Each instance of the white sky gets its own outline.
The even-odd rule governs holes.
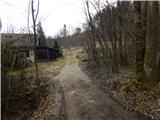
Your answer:
[[[68,29],[70,28],[77,27],[81,26],[84,21],[85,23],[85,16],[83,12],[83,4],[82,0],[40,0],[40,9],[38,17],[38,20],[46,18],[43,22],[42,20],[42,26],[46,35],[54,36],[54,35],[62,29],[64,24],[66,24]],[[0,32],[6,32],[7,30],[10,26],[14,26],[15,32],[20,32],[20,28],[26,28],[27,26],[28,6],[30,0],[0,0],[0,16],[2,23],[2,31]],[[34,0],[36,5],[36,1],[38,0]]]

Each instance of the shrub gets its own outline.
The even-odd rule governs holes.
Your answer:
[[[22,52],[17,51],[19,50],[8,48],[10,47],[2,47],[1,52],[2,59],[1,62],[2,67],[2,71],[5,71],[6,72],[10,70],[12,66],[12,69],[16,69],[23,68],[27,66],[27,60],[25,54]]]

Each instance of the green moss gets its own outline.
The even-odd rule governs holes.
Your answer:
[[[147,90],[151,88],[147,85],[142,83],[137,83],[136,86],[137,89],[140,90]]]
[[[135,89],[135,83],[131,81],[129,81],[129,82],[125,84],[122,88],[122,90],[125,90],[123,91],[128,92],[132,90],[133,89]]]
[[[149,85],[147,84],[140,83],[136,83],[131,81],[129,81],[124,85],[122,86],[122,90],[124,90],[126,92],[137,90],[138,90],[142,91],[151,89],[150,83]]]
[[[133,74],[134,76],[134,70],[133,69],[129,69],[128,71],[128,75],[132,76]]]
[[[8,72],[8,76],[11,76],[16,77],[20,76],[20,75],[22,71],[18,70],[20,71],[16,71]]]
[[[136,105],[138,108],[142,110],[147,112],[148,104],[148,99],[144,99],[142,100],[137,102]]]
[[[138,62],[137,64],[136,62],[136,66],[135,69],[136,67],[135,71],[137,79],[138,82],[142,82],[145,78],[145,76],[144,67],[142,62]]]

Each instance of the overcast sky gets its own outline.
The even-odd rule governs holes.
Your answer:
[[[82,0],[40,0],[40,9],[38,17],[39,18],[37,19],[42,21],[42,26],[46,35],[54,36],[60,29],[62,29],[64,24],[66,24],[68,29],[70,28],[71,29],[76,27],[80,27],[85,20],[85,16],[83,12],[83,4]],[[6,32],[8,28],[13,27],[14,27],[15,31],[18,32],[16,31],[20,32],[21,28],[26,28],[27,26],[28,6],[30,0],[0,0],[0,16],[2,23],[2,31],[0,32]],[[38,0],[35,0],[35,4],[36,2]]]

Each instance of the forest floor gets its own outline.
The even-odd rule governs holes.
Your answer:
[[[107,76],[98,75],[97,73],[93,72],[93,70],[90,70],[88,65],[85,52],[81,52],[78,56],[78,57],[80,60],[80,65],[83,70],[86,74],[92,78],[93,83],[97,85],[102,91],[108,94],[114,99],[124,106],[129,110],[133,110],[145,115],[153,119],[154,120],[160,120],[160,83],[159,83],[155,86],[149,89],[146,88],[146,87],[139,83],[135,83],[136,79],[135,75],[134,74],[134,70],[126,67],[121,68],[119,74],[110,74]]]
[[[137,112],[130,110],[127,109],[107,94],[98,88],[98,86],[93,83],[92,79],[83,71],[82,70],[79,65],[79,61],[76,57],[79,51],[80,50],[76,50],[72,49],[72,53],[69,55],[65,65],[60,71],[61,72],[57,76],[53,76],[48,82],[49,86],[48,85],[49,94],[47,98],[41,102],[37,110],[33,113],[32,118],[34,120],[149,120],[151,119]],[[52,69],[48,70],[52,72]]]

